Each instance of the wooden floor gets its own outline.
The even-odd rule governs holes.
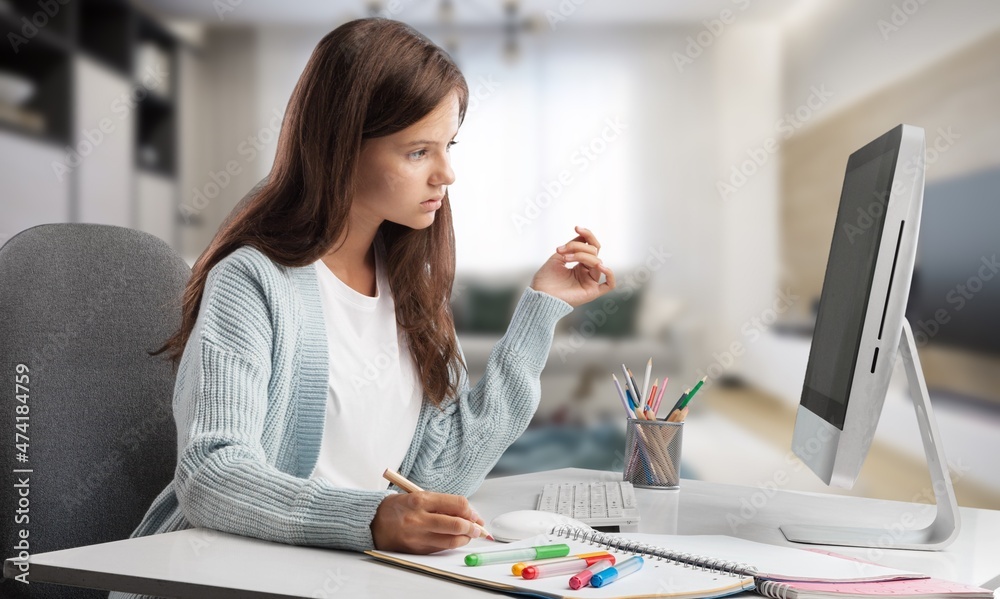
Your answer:
[[[759,435],[780,450],[786,451],[790,446],[796,411],[770,395],[748,388],[725,388],[716,384],[711,390],[706,390],[703,402],[716,413],[739,423],[747,429]],[[931,498],[925,498],[930,485],[927,463],[922,459],[917,459],[875,439],[852,494],[876,498],[931,503]],[[952,476],[958,502],[961,506],[996,509],[1000,506],[1000,493],[969,480]]]

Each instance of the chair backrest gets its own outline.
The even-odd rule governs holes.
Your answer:
[[[13,237],[0,250],[0,410],[0,463],[5,471],[0,495],[0,556],[17,557],[21,548],[32,554],[128,538],[154,498],[171,481],[176,462],[176,436],[171,407],[175,372],[163,355],[150,356],[180,325],[180,300],[191,270],[167,244],[152,235],[126,228],[89,224],[49,224],[28,229]],[[0,583],[0,597],[103,597],[106,593],[42,584],[24,584],[7,578]]]

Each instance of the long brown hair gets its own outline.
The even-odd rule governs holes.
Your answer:
[[[363,140],[394,134],[422,119],[452,93],[457,93],[462,121],[468,104],[468,90],[465,79],[451,58],[430,40],[407,25],[386,18],[352,20],[329,33],[318,43],[295,87],[287,107],[270,176],[253,197],[223,225],[195,264],[183,297],[181,327],[154,355],[165,351],[176,367],[194,327],[209,272],[218,262],[241,246],[252,245],[278,264],[298,267],[312,264],[329,252],[348,226],[348,216],[355,193],[359,155]],[[455,243],[448,193],[431,226],[418,230],[386,221],[378,229],[386,251],[387,273],[395,302],[397,322],[405,333],[428,400],[437,405],[456,395],[458,374],[464,366],[458,351],[449,299],[455,271]]]

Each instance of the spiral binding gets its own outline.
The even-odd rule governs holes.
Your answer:
[[[758,585],[756,590],[760,594],[773,599],[788,599],[788,592],[793,589],[788,584],[774,581],[763,581]]]
[[[756,567],[740,562],[730,561],[682,552],[677,552],[661,547],[632,540],[619,538],[594,530],[589,530],[569,525],[558,525],[551,530],[552,534],[560,537],[626,553],[638,554],[679,565],[735,576],[755,576],[758,571]],[[786,599],[783,595],[784,589],[774,589],[783,596],[769,595],[775,599]]]

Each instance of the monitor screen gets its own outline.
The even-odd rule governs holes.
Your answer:
[[[801,405],[839,429],[843,429],[875,267],[898,150],[898,141],[894,144],[877,144],[877,148],[867,146],[852,156],[846,174],[822,291],[804,384]]]

